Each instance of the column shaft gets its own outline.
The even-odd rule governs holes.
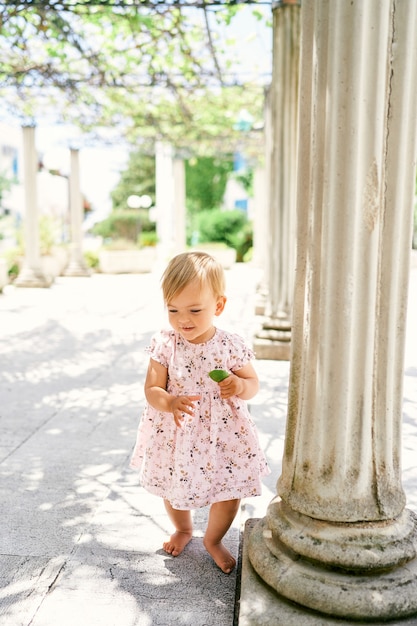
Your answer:
[[[266,138],[267,151],[270,151],[268,209],[268,235],[267,239],[268,261],[268,290],[265,303],[265,318],[262,329],[255,340],[255,347],[259,358],[289,359],[290,349],[292,308],[294,281],[295,247],[296,200],[296,164],[299,64],[300,32],[300,8],[297,3],[279,2],[273,7],[273,77],[269,95],[271,110],[271,124],[272,142]]]
[[[174,201],[175,197],[174,184],[173,159],[173,150],[171,144],[166,143],[158,140],[155,145],[156,197],[156,222],[158,241],[158,255],[160,262],[164,263],[172,256],[174,249],[174,237],[175,233],[174,216]]]
[[[35,126],[23,126],[23,153],[24,187],[25,206],[24,221],[24,233],[25,255],[23,266],[14,284],[19,287],[48,287],[50,282],[41,270],[41,265],[39,241],[38,209],[37,188],[37,179],[38,161],[35,144]]]
[[[173,169],[174,187],[175,201],[174,212],[175,216],[174,220],[175,232],[175,238],[174,247],[175,253],[180,253],[184,251],[186,247],[186,199],[185,176],[185,167],[183,159],[175,158],[173,162]]]
[[[83,205],[80,184],[79,161],[79,150],[75,148],[70,148],[70,176],[69,180],[70,190],[70,217],[71,231],[70,260],[69,264],[65,271],[65,275],[70,276],[89,276],[89,272],[83,258],[82,245],[83,235],[82,231],[83,211]]]
[[[397,517],[405,504],[400,481],[400,443],[402,370],[414,163],[415,135],[411,101],[416,97],[412,55],[405,54],[405,42],[414,47],[404,31],[401,46],[396,40],[400,26],[390,0],[351,9],[344,2],[322,3],[309,10],[316,29],[324,36],[304,42],[315,63],[305,61],[302,77],[303,88],[298,209],[299,222],[294,346],[290,388],[288,427],[283,472],[279,482],[279,494],[298,511],[308,515],[336,521],[376,520]],[[409,132],[398,133],[396,126],[405,126],[404,115],[409,119]],[[395,85],[402,97],[394,96]],[[354,46],[349,33],[355,33]]]

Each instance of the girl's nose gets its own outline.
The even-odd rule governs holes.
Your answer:
[[[187,313],[185,311],[184,313],[180,313],[178,320],[180,324],[183,324],[189,321],[189,317]]]

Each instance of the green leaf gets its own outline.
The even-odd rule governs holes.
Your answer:
[[[220,382],[225,379],[229,376],[229,372],[225,370],[219,369],[215,369],[209,372],[209,374],[210,378],[216,382]]]

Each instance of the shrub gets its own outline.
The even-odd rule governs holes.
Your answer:
[[[83,254],[87,267],[88,267],[96,271],[98,271],[99,267],[99,257],[96,251],[90,250],[86,250]]]
[[[251,223],[248,220],[243,226],[243,228],[238,230],[230,236],[230,246],[234,248],[237,254],[235,259],[239,262],[246,261],[245,256],[248,251],[252,248],[253,244],[253,228]]]
[[[50,255],[55,244],[59,239],[59,230],[57,220],[50,216],[46,215],[41,215],[38,221],[39,233],[40,255]]]
[[[158,239],[157,234],[155,230],[151,231],[148,231],[140,233],[138,242],[140,247],[145,247],[156,246],[158,242]]]
[[[106,240],[117,239],[124,239],[136,243],[141,232],[155,232],[155,224],[149,220],[149,214],[147,210],[143,209],[133,209],[129,210],[115,210],[105,219],[95,224],[92,229],[92,233],[102,237]]]
[[[225,211],[214,209],[200,212],[195,216],[192,231],[198,231],[198,243],[215,242],[222,242],[228,246],[234,248],[237,253],[237,260],[242,261],[245,254],[252,245],[253,239],[253,232],[252,225],[247,219],[246,214],[239,210]]]
[[[3,256],[6,260],[7,263],[9,280],[13,282],[18,275],[21,268],[22,252],[21,248],[17,247],[18,248],[10,248],[4,252]]]
[[[140,232],[140,223],[138,211],[125,211],[114,211],[104,220],[95,224],[92,230],[94,235],[98,235],[106,239],[124,239],[136,242]]]

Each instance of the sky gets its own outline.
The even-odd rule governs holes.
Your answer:
[[[265,19],[272,20],[271,5],[260,5],[255,7],[252,5],[246,5],[241,7],[231,23],[227,28],[227,35],[232,36],[236,39],[235,52],[241,66],[241,69],[237,72],[245,78],[260,76],[265,83],[269,81],[272,70],[272,29],[265,26],[264,19],[260,22],[254,17],[252,12],[255,10],[263,15]]]

